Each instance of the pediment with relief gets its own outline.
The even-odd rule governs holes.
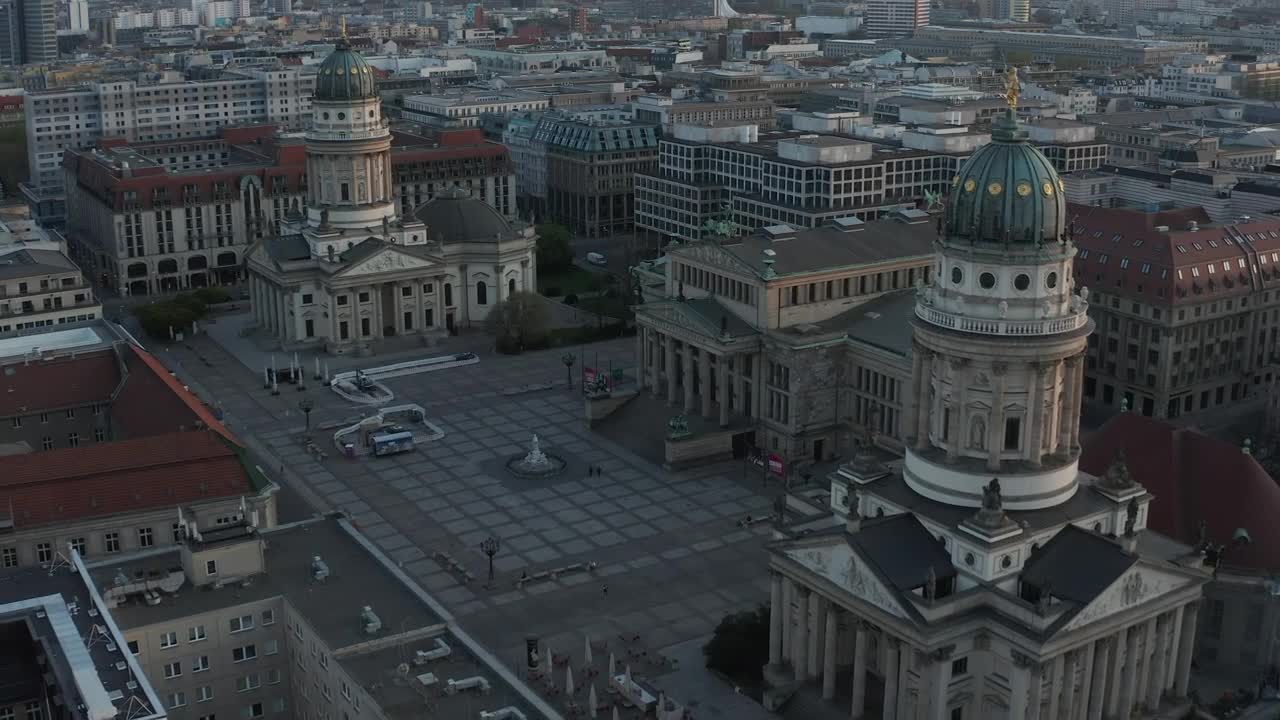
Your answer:
[[[1064,631],[1078,628],[1194,583],[1193,579],[1139,563],[1124,573],[1065,625]]]
[[[753,272],[741,260],[714,244],[708,243],[701,243],[686,246],[680,249],[680,253],[691,260],[709,265],[723,268],[738,273],[749,273]]]
[[[883,583],[878,576],[853,550],[848,544],[841,542],[828,546],[788,548],[782,551],[785,556],[821,576],[865,602],[897,617],[908,617],[895,592]]]
[[[350,277],[383,273],[403,270],[424,269],[434,267],[435,263],[388,247],[338,273],[343,277]]]
[[[676,308],[651,305],[649,306],[640,306],[639,310],[641,314],[658,323],[664,323],[670,328],[678,328],[700,336],[706,336],[711,332],[711,328],[689,317],[683,312]]]

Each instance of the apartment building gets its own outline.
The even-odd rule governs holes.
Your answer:
[[[0,248],[0,334],[94,320],[102,316],[102,308],[91,287],[77,266],[61,251],[42,249],[23,249],[5,253]]]
[[[145,295],[234,282],[241,276],[246,248],[272,233],[280,221],[307,208],[307,150],[300,135],[276,132],[275,127],[260,125],[225,129],[215,136],[178,141],[108,143],[102,148],[69,151],[64,161],[68,217],[65,232],[72,256],[94,280],[125,295]],[[394,191],[401,213],[407,215],[445,189],[462,187],[509,217],[516,211],[514,176],[507,149],[484,139],[480,129],[436,130],[408,125],[393,132],[391,156]]]
[[[482,116],[488,114],[506,115],[510,113],[547,110],[549,106],[549,99],[544,94],[515,90],[487,91],[464,90],[430,95],[414,95],[405,98],[402,112],[406,119],[437,127],[479,127]]]
[[[175,544],[174,512],[179,506],[208,517],[215,525],[255,512],[264,528],[276,525],[275,486],[247,457],[239,440],[147,351],[117,338],[109,324],[98,321],[5,339],[0,391],[0,476],[7,479],[0,491],[0,568],[22,568],[50,563],[70,544],[83,558],[110,558],[138,550],[149,550]]]
[[[1156,212],[1072,205],[1074,238],[1079,250],[1074,263],[1077,283],[1090,288],[1090,314],[1096,325],[1086,356],[1084,401],[1108,408],[1126,407],[1149,417],[1172,418],[1221,407],[1265,392],[1264,368],[1280,360],[1280,218],[1266,217],[1213,225],[1200,207]]]
[[[898,37],[910,35],[919,28],[929,25],[930,17],[930,3],[926,0],[867,0],[865,5],[864,28],[870,37]]]
[[[772,129],[776,124],[774,103],[767,99],[726,102],[691,100],[676,100],[666,96],[646,95],[637,98],[632,106],[637,120],[643,122],[657,123],[667,130],[682,124],[754,123],[763,129]]]
[[[89,148],[105,139],[122,139],[130,144],[190,140],[216,136],[222,127],[265,124],[301,130],[309,120],[315,77],[310,71],[291,69],[240,69],[227,71],[220,79],[190,81],[170,72],[147,81],[109,81],[31,93],[26,100],[27,154],[30,180],[22,189],[35,217],[43,223],[60,225],[65,215],[62,161],[64,151]]]
[[[914,206],[926,191],[943,193],[965,155],[896,148],[838,136],[781,132],[761,135],[754,125],[718,126],[679,125],[660,141],[658,169],[636,176],[636,228],[662,236],[693,240],[704,238],[706,221],[730,219],[742,228],[758,228],[783,223],[799,228],[818,228],[837,218],[876,219],[905,205]]]
[[[896,41],[896,46],[913,54],[955,54],[979,57],[999,57],[1001,53],[1029,52],[1035,61],[1058,62],[1082,62],[1093,67],[1105,68],[1162,65],[1183,53],[1203,51],[1207,43],[1199,40],[1178,41],[1138,39],[1115,36],[1075,35],[1008,30],[931,26],[917,28],[910,38]]]
[[[610,71],[616,69],[616,61],[602,49],[552,48],[525,48],[491,49],[469,48],[464,53],[475,61],[478,72],[498,74],[552,74],[564,69],[595,71]]]
[[[140,665],[175,720],[222,717],[251,719],[262,718],[408,720],[428,712],[443,717],[476,717],[527,720],[560,716],[482,647],[433,610],[422,590],[349,521],[336,515],[269,529],[256,527],[250,519],[217,528],[201,517],[184,516],[182,543],[168,551],[89,565],[92,577]]]
[[[653,171],[657,166],[659,126],[638,122],[590,122],[557,116],[543,116],[534,132],[533,141],[546,147],[546,210],[548,219],[563,224],[574,232],[594,238],[632,231],[634,222],[634,189],[636,176]]]

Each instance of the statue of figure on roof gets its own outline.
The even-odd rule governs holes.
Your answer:
[[[937,585],[937,577],[933,566],[931,564],[928,569],[924,590],[925,600],[932,601],[936,599]]]
[[[1139,509],[1137,498],[1132,498],[1128,504],[1126,510],[1126,515],[1125,528],[1124,532],[1126,537],[1131,537],[1134,535]]]
[[[329,212],[328,208],[322,208],[320,212],[320,227],[327,228],[329,224]]]
[[[1099,485],[1104,489],[1115,491],[1127,490],[1133,488],[1136,484],[1127,466],[1127,457],[1124,449],[1119,449],[1116,454],[1111,464],[1107,467],[1100,480]]]
[[[1000,484],[998,478],[993,478],[992,481],[983,487],[982,510],[990,512],[1002,512],[1002,500]]]

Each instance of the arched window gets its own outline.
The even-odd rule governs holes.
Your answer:
[[[453,305],[452,292],[452,287],[450,283],[446,283],[444,286],[444,302],[447,307]]]
[[[514,278],[508,279],[508,295],[510,296],[516,292],[516,282]]]
[[[476,289],[477,305],[487,305],[487,287],[486,283],[482,281],[478,281],[476,285]]]

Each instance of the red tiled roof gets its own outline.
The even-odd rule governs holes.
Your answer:
[[[1280,286],[1280,218],[1270,217],[1252,219],[1246,223],[1212,226],[1201,207],[1158,213],[1070,204],[1074,240],[1079,249],[1075,262],[1076,283],[1093,289],[1164,305],[1196,303],[1242,295],[1262,287]]]
[[[1193,429],[1179,428],[1132,412],[1115,415],[1098,431],[1083,450],[1079,467],[1086,472],[1100,476],[1114,460],[1118,451],[1123,450],[1132,476],[1154,495],[1149,523],[1154,530],[1193,546],[1198,541],[1200,521],[1207,522],[1207,539],[1215,543],[1229,543],[1236,528],[1246,528],[1253,544],[1228,551],[1225,565],[1267,571],[1280,570],[1280,488],[1253,456],[1243,453],[1240,447],[1206,436]]]
[[[235,449],[214,431],[200,430],[173,433],[0,458],[0,508],[12,508],[14,523],[20,528],[167,507],[255,493],[253,482]]]
[[[0,372],[0,417],[108,402],[122,379],[116,356],[110,349],[92,353],[9,365]]]
[[[194,429],[201,425],[213,429],[229,441],[239,444],[237,440],[203,403],[181,384],[153,355],[129,343],[124,351],[129,376],[112,409],[112,418],[121,425],[128,437],[164,434],[183,429]]]

